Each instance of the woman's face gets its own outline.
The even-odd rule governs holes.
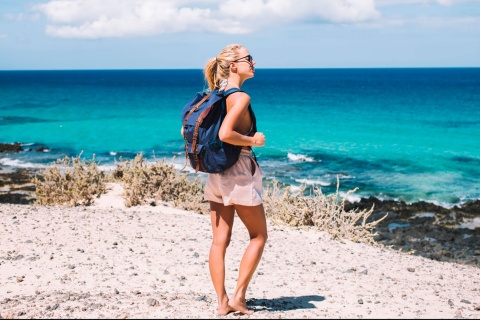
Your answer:
[[[254,69],[255,62],[249,52],[246,48],[242,47],[243,48],[240,48],[238,52],[240,58],[236,59],[237,60],[232,61],[232,65],[236,67],[236,71],[238,75],[245,79],[251,78],[254,76],[255,68]]]

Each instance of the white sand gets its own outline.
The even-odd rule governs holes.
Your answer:
[[[146,206],[125,208],[118,185],[110,185],[108,194],[99,199],[94,206],[70,208],[58,207],[43,207],[0,204],[0,317],[6,318],[216,318],[216,297],[208,272],[208,254],[211,238],[209,216],[171,208]],[[475,267],[436,261],[361,244],[331,240],[327,234],[306,228],[301,229],[269,224],[269,239],[261,262],[252,280],[247,296],[249,307],[256,310],[252,318],[480,318],[480,270]],[[227,254],[227,291],[231,293],[234,287],[239,261],[248,241],[246,230],[238,218],[234,225],[233,239]],[[238,314],[232,313],[223,318],[238,318]]]

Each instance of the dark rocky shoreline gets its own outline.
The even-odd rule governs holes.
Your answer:
[[[472,220],[480,217],[480,200],[466,203],[460,206],[455,206],[451,208],[446,208],[422,201],[410,204],[401,201],[385,200],[380,200],[374,197],[370,197],[354,203],[346,203],[345,210],[366,210],[375,207],[367,222],[376,221],[388,214],[386,218],[378,224],[374,230],[377,234],[375,240],[379,243],[397,250],[421,256],[435,260],[452,262],[480,267],[480,226],[475,229],[458,228],[463,222]],[[39,174],[38,170],[19,168],[14,171],[4,171],[0,166],[0,203],[21,204],[33,204],[35,200],[35,187],[31,180],[35,174]],[[11,144],[0,144],[0,152],[15,152],[19,145]]]
[[[361,210],[375,208],[367,222],[376,221],[388,214],[386,218],[376,226],[375,231],[378,235],[374,238],[377,242],[397,250],[429,258],[434,260],[452,262],[480,267],[480,227],[473,229],[459,228],[462,223],[480,217],[480,201],[467,202],[461,206],[455,206],[451,208],[447,208],[424,202],[418,202],[409,204],[399,201],[381,200],[371,197],[355,203],[346,203],[345,210]]]

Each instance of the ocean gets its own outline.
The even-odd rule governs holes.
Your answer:
[[[294,190],[320,188],[324,194],[335,193],[338,187],[340,194],[356,189],[348,198],[353,201],[372,196],[385,200],[400,200],[408,203],[425,201],[448,207],[480,198],[480,68],[382,68],[378,69],[257,69],[254,78],[247,80],[242,88],[250,95],[259,130],[266,135],[267,146],[253,148],[262,169],[265,184],[276,180]],[[185,164],[182,138],[180,134],[182,108],[196,93],[206,88],[201,69],[185,70],[124,70],[0,71],[0,143],[20,142],[25,150],[19,153],[0,153],[0,166],[4,169],[23,167],[42,168],[60,158],[80,155],[88,160],[94,159],[105,169],[113,168],[117,160],[134,158],[140,152],[149,161],[165,159],[180,170]],[[46,147],[45,152],[34,151],[39,147]],[[190,173],[204,179],[205,174],[196,174]]]

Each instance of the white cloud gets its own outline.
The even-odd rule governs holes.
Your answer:
[[[33,9],[44,14],[48,21],[46,32],[51,36],[67,38],[90,38],[119,37],[192,31],[197,32],[210,32],[230,34],[240,34],[251,33],[257,29],[287,23],[309,21],[329,23],[356,23],[374,20],[381,15],[375,8],[374,0],[321,0],[206,0],[200,1],[184,0],[52,0],[45,3],[37,5]]]
[[[429,3],[438,4],[444,6],[449,6],[458,4],[471,2],[475,3],[480,3],[480,0],[375,0],[375,2],[378,6],[399,5],[423,4],[431,4]]]

